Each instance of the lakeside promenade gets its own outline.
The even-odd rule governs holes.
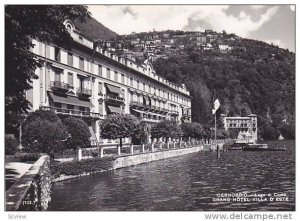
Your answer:
[[[104,152],[104,148],[101,148],[100,158],[96,157],[91,160],[90,158],[82,159],[82,150],[78,150],[78,155],[70,160],[66,160],[59,159],[60,163],[56,163],[60,166],[64,164],[73,165],[79,169],[72,175],[61,174],[57,177],[53,177],[50,164],[50,158],[43,156],[27,170],[8,190],[6,193],[6,210],[26,210],[26,204],[28,203],[30,208],[36,210],[42,209],[43,210],[47,208],[47,205],[40,205],[38,209],[33,205],[31,201],[35,201],[42,204],[39,200],[50,201],[50,188],[51,182],[55,182],[93,174],[96,173],[122,168],[168,158],[197,152],[203,150],[203,145],[198,141],[193,142],[183,142],[179,144],[178,149],[175,143],[172,150],[169,145],[169,149],[163,149],[163,146],[159,145],[160,148],[156,149],[154,145],[151,145],[151,149],[146,149],[142,148],[142,152],[135,153],[132,144],[131,147],[131,153],[120,156],[122,151],[118,150],[118,156],[113,158],[103,156]],[[41,192],[49,192],[45,193],[49,199],[42,199],[37,195],[31,193],[36,191]],[[94,164],[93,170],[83,172],[79,172],[89,164]],[[101,160],[109,160],[109,166],[105,168],[102,167]],[[40,185],[40,180],[47,180],[44,183],[46,190],[44,190],[44,186]]]

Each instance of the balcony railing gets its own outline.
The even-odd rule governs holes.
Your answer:
[[[131,101],[130,104],[130,106],[145,106],[143,103],[135,101]]]
[[[111,94],[107,94],[104,96],[106,100],[112,100],[122,102],[124,102],[124,98],[122,97]]]
[[[78,88],[77,91],[77,95],[80,96],[90,97],[92,94],[92,90],[83,88]]]
[[[70,109],[63,108],[51,107],[41,107],[42,110],[45,110],[54,112],[58,114],[69,115],[81,117],[99,118],[100,118],[101,115],[98,113],[91,112],[89,111],[85,111]]]
[[[150,105],[146,105],[141,102],[133,101],[131,101],[130,104],[131,107],[133,107],[141,109],[146,109],[154,112],[167,113],[169,112],[169,110],[165,108],[155,106],[151,105],[150,107]]]
[[[51,89],[53,90],[57,90],[62,92],[66,92],[64,93],[68,92],[69,88],[68,90],[68,84],[58,81],[51,81],[50,84]]]
[[[150,118],[143,117],[139,117],[139,120],[146,122],[150,122],[157,123],[163,120]]]
[[[150,108],[150,106],[148,105],[143,104],[142,102],[132,101],[130,102],[130,106],[136,108],[145,110],[149,110]]]
[[[174,110],[170,110],[169,113],[172,115],[179,115],[179,112]]]
[[[169,112],[169,110],[161,107],[154,106],[154,111],[160,113],[165,113]]]

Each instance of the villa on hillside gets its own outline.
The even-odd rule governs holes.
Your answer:
[[[223,123],[224,129],[228,131],[230,129],[238,129],[239,131],[238,137],[238,141],[249,143],[253,143],[258,140],[257,135],[257,130],[258,126],[257,125],[257,115],[253,114],[251,114],[245,117],[243,117],[237,116],[239,117],[226,117],[225,115],[221,115]]]

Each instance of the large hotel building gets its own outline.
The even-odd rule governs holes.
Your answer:
[[[33,51],[43,63],[42,67],[37,69],[35,72],[39,79],[33,81],[33,89],[28,91],[26,95],[32,106],[32,111],[39,109],[50,110],[61,115],[69,115],[82,118],[88,123],[91,132],[91,136],[101,143],[105,143],[108,141],[100,139],[99,123],[109,114],[118,113],[131,114],[137,117],[145,123],[145,130],[150,131],[151,125],[165,119],[173,120],[179,122],[191,121],[191,97],[184,85],[180,86],[170,82],[164,78],[156,74],[150,63],[137,64],[134,60],[120,57],[113,53],[103,49],[95,44],[93,40],[78,30],[71,21],[66,21],[65,24],[68,31],[73,39],[71,49],[60,48],[53,44],[47,44],[33,40],[34,46]]]

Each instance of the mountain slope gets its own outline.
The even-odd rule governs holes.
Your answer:
[[[114,38],[119,35],[118,34],[109,29],[92,17],[88,18],[87,17],[85,22],[83,22],[79,21],[81,20],[74,20],[74,25],[75,23],[76,28],[78,28],[80,32],[81,32],[85,35],[95,40],[101,39],[102,40],[109,40]]]
[[[284,128],[288,130],[293,128],[295,121],[295,54],[277,46],[268,44],[264,42],[241,38],[235,34],[219,33],[209,30],[202,33],[177,31],[151,32],[136,33],[125,36],[119,36],[92,18],[83,23],[75,22],[80,31],[94,39],[113,40],[124,42],[124,48],[118,48],[118,52],[131,51],[134,56],[139,55],[141,60],[154,54],[155,60],[153,64],[156,72],[174,83],[185,84],[190,91],[193,98],[192,103],[192,120],[208,126],[213,122],[211,111],[214,98],[220,98],[221,108],[218,114],[222,113],[228,116],[245,116],[252,113],[257,114],[260,135],[274,140],[279,134],[279,129]],[[206,40],[199,45],[204,35]],[[219,47],[227,47],[223,50]],[[288,129],[287,125],[293,125]]]
[[[190,91],[193,98],[192,105],[192,120],[206,124],[210,124],[212,119],[211,110],[214,97],[219,98],[222,106],[220,112],[230,116],[238,116],[253,113],[257,114],[262,135],[264,129],[272,130],[273,136],[267,138],[276,139],[281,127],[286,124],[294,125],[295,109],[295,54],[288,51],[266,43],[247,39],[241,39],[233,43],[239,46],[243,50],[235,50],[225,53],[218,51],[201,51],[189,48],[185,50],[186,56],[172,56],[167,59],[159,59],[154,62],[154,67],[158,73],[173,81],[180,84],[185,83]]]

